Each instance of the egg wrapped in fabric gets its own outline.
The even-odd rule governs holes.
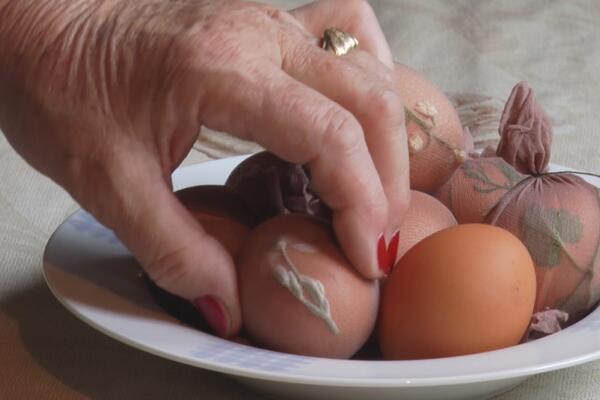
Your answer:
[[[571,174],[548,174],[542,176],[526,179],[505,195],[486,219],[486,222],[503,228],[517,235],[529,249],[536,266],[538,285],[538,295],[534,311],[539,312],[549,309],[557,309],[568,313],[570,322],[575,322],[587,314],[597,303],[600,298],[600,227],[600,200],[597,189],[579,177]]]
[[[552,128],[549,118],[535,99],[533,91],[525,82],[519,82],[512,90],[502,115],[499,128],[501,140],[496,153],[515,168],[526,174],[523,180],[502,197],[486,218],[485,222],[507,229],[521,239],[531,254],[536,266],[537,280],[537,296],[535,308],[537,314],[549,309],[560,310],[568,315],[568,323],[576,322],[592,310],[600,300],[600,196],[597,188],[575,174],[566,172],[547,173],[551,154]],[[564,327],[564,319],[558,322]]]
[[[462,355],[498,349],[518,344],[526,333],[532,314],[535,299],[536,281],[533,263],[528,251],[518,238],[503,229],[483,224],[465,224],[455,226],[435,233],[417,244],[399,261],[383,289],[381,303],[379,327],[379,341],[383,356],[387,359],[422,359]]]
[[[337,246],[332,231],[325,225],[313,218],[296,215],[281,215],[268,220],[253,230],[238,259],[238,279],[244,326],[245,330],[254,343],[274,350],[302,355],[333,358],[349,358],[362,347],[368,338],[375,323],[379,301],[379,286],[377,282],[364,279],[353,268]]]
[[[196,220],[201,224],[203,229],[221,243],[226,250],[235,258],[256,220],[255,216],[245,205],[241,198],[228,187],[216,185],[206,185],[187,188],[176,192],[176,196]]]
[[[397,251],[395,259],[399,259],[416,244],[433,233],[457,224],[456,220],[448,208],[435,198],[425,193],[413,190],[411,190],[411,199],[409,208],[399,229],[399,239]]]
[[[500,157],[480,157],[466,160],[452,175],[448,181],[436,192],[435,197],[448,207],[459,223],[483,223],[487,215],[504,195],[525,177]]]
[[[411,188],[417,190],[428,193],[432,193],[446,181],[452,173],[466,159],[465,144],[465,139],[461,122],[455,109],[443,92],[418,72],[402,64],[395,64],[396,79],[396,87],[405,104],[406,125],[410,155],[410,176]]]

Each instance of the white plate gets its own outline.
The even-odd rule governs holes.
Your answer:
[[[141,350],[189,365],[222,372],[263,391],[276,395],[302,399],[314,398],[333,399],[460,399],[488,397],[510,389],[532,375],[571,366],[600,358],[600,308],[578,323],[557,334],[529,343],[501,350],[466,356],[430,360],[408,361],[368,361],[321,359],[273,352],[227,341],[183,325],[160,309],[154,302],[145,286],[138,277],[139,268],[129,253],[110,231],[84,211],[78,211],[60,226],[49,241],[44,258],[44,271],[47,282],[54,295],[73,313],[91,326],[116,339]],[[236,157],[178,169],[173,176],[175,190],[201,184],[221,184],[243,157]],[[600,185],[600,179],[590,180],[593,184]]]

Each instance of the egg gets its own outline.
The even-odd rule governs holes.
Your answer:
[[[252,231],[240,255],[238,263],[238,281],[245,330],[254,343],[273,350],[302,355],[333,358],[348,358],[358,351],[367,340],[376,320],[379,301],[379,287],[377,282],[364,279],[354,270],[337,245],[332,232],[326,225],[311,217],[296,215],[281,215],[268,220]]]
[[[580,177],[569,173],[551,173],[527,178],[501,198],[497,205],[488,215],[485,222],[502,228],[513,233],[520,238],[528,249],[536,266],[537,286],[537,296],[534,311],[539,312],[549,309],[557,309],[569,314],[568,324],[574,323],[585,316],[598,305],[600,297],[600,201],[598,189]]]
[[[434,197],[422,192],[411,190],[411,199],[409,208],[399,229],[399,239],[396,259],[400,259],[406,252],[416,244],[433,233],[457,224],[456,220],[448,208]]]
[[[423,359],[463,355],[502,348],[518,344],[526,332],[532,314],[536,291],[535,271],[532,260],[527,250],[518,238],[503,229],[483,224],[465,224],[445,229],[430,236],[413,247],[398,263],[383,289],[380,312],[379,341],[383,356],[387,359]]]
[[[432,193],[448,179],[452,173],[466,158],[465,143],[462,125],[455,109],[443,92],[418,72],[402,64],[395,64],[396,78],[396,89],[403,99],[406,107],[406,121],[408,141],[410,153],[410,180],[412,189]]]
[[[254,221],[252,214],[244,205],[242,200],[230,189],[224,186],[211,185],[193,187],[181,190],[175,193],[177,197],[196,220],[201,224],[203,229],[221,243],[226,250],[235,258],[249,233]]]
[[[409,208],[399,229],[399,238],[395,261],[399,259],[415,245],[422,240],[434,233],[457,224],[456,220],[450,211],[439,201],[435,198],[425,193],[413,190],[411,190],[411,199]],[[373,343],[377,341],[379,326],[376,322],[376,326],[369,341]],[[379,280],[382,287],[387,283],[387,278],[383,278]],[[392,268],[385,273],[390,273]]]

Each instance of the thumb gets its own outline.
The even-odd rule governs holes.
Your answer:
[[[110,183],[102,199],[93,203],[97,206],[90,209],[104,223],[112,228],[120,239],[134,254],[151,279],[160,287],[169,292],[192,302],[203,315],[216,334],[225,337],[233,336],[240,330],[241,316],[234,264],[229,254],[218,241],[206,233],[202,227],[189,213],[171,191],[170,185],[164,178],[156,161],[141,162],[130,155],[124,168],[112,168],[119,173],[106,173]],[[98,196],[97,185],[94,193]]]

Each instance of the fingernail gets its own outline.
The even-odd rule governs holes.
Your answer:
[[[216,296],[202,296],[193,301],[193,303],[196,308],[204,317],[212,329],[218,336],[227,337],[229,329],[230,321],[229,315],[221,301]]]
[[[382,233],[379,237],[377,247],[377,254],[379,267],[382,272],[387,275],[389,267],[389,255],[388,253],[384,235]]]
[[[397,259],[396,261],[398,251],[399,243],[399,230],[397,230],[393,235],[391,240],[388,246],[388,252],[389,272],[391,273],[394,266],[395,266]]]

